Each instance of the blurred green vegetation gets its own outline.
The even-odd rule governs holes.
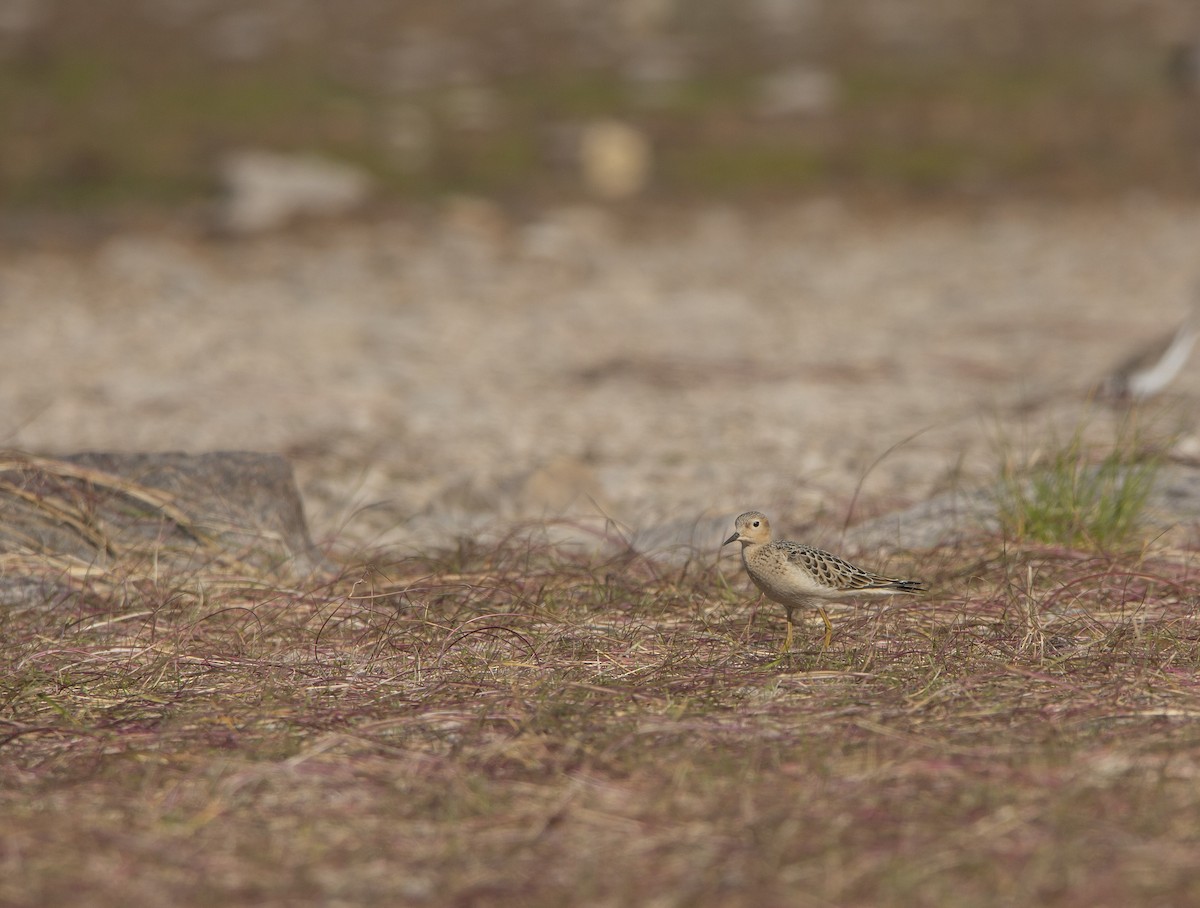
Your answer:
[[[1001,522],[1010,538],[1056,545],[1109,549],[1136,541],[1148,499],[1162,463],[1161,455],[1146,451],[1135,433],[1120,433],[1109,450],[1094,458],[1083,441],[1083,427],[1079,427],[1068,442],[1050,449],[1030,468],[1021,472],[1007,465],[1002,473]]]
[[[363,165],[395,197],[471,192],[513,196],[581,193],[568,147],[571,131],[591,118],[618,117],[644,131],[656,153],[653,195],[675,197],[867,189],[919,194],[1123,191],[1135,187],[1189,195],[1200,185],[1200,103],[1167,83],[1165,43],[1116,16],[1101,16],[1079,2],[1051,17],[1032,3],[1017,3],[1006,15],[1030,36],[1007,52],[975,53],[950,41],[915,51],[853,29],[849,13],[827,4],[817,21],[825,31],[799,49],[717,6],[693,20],[670,16],[653,38],[664,47],[684,47],[687,63],[646,78],[621,63],[649,39],[613,31],[605,53],[584,53],[589,37],[532,17],[527,44],[489,19],[424,3],[391,13],[312,21],[295,40],[271,42],[273,22],[244,30],[264,46],[220,51],[212,36],[223,16],[250,15],[233,3],[175,4],[180,21],[169,25],[133,3],[99,9],[80,0],[63,0],[25,33],[0,43],[0,200],[8,205],[84,207],[122,203],[171,204],[214,194],[218,160],[229,150],[250,147],[316,152]],[[782,112],[763,109],[763,80],[799,64],[828,76],[831,95]],[[421,36],[440,36],[413,65],[417,76],[395,77],[397,48],[419,46]],[[476,89],[480,111],[456,112],[456,91]],[[396,110],[417,121],[397,138]]]

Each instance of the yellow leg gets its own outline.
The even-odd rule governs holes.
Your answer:
[[[825,625],[825,632],[823,649],[828,649],[831,643],[833,627],[826,612],[822,607],[818,606],[819,613]]]
[[[784,654],[790,653],[793,637],[793,630],[792,613],[788,609],[786,616],[786,623],[787,627],[785,639],[780,652]]]

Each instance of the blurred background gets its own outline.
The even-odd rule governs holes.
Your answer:
[[[370,176],[373,200],[427,199],[450,193],[483,194],[518,206],[575,196],[751,199],[827,190],[900,194],[1101,193],[1133,187],[1193,195],[1200,186],[1200,9],[1193,0],[952,0],[746,0],[616,0],[600,4],[582,0],[349,0],[335,4],[309,0],[2,0],[0,11],[0,196],[8,213],[45,207],[86,211],[115,206],[181,206],[229,192],[256,164],[230,156],[249,149],[316,154]],[[333,196],[357,195],[341,183]]]
[[[999,460],[1078,424],[1093,386],[1133,348],[1174,331],[1194,304],[1200,277],[1200,5],[1193,0],[691,0],[0,0],[0,440],[32,451],[249,449],[285,452],[295,465],[319,537],[346,532],[427,549],[495,520],[591,519],[641,529],[711,517],[713,550],[736,512],[760,507],[786,531],[882,514],[970,480],[993,481]],[[1200,371],[1185,368],[1172,388],[1173,434],[1194,454]]]

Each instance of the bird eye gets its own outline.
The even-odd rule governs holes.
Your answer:
[[[752,526],[756,528],[760,526],[761,522],[759,520],[755,520],[752,522]]]

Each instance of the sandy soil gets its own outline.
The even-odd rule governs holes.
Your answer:
[[[839,526],[861,481],[856,519],[921,500],[948,485],[994,475],[1002,453],[1042,441],[1046,424],[1065,437],[1082,420],[1103,436],[1113,417],[1087,406],[1081,392],[1125,354],[1176,325],[1193,301],[1200,272],[1200,209],[1151,197],[1067,206],[1012,205],[964,210],[861,211],[830,199],[756,212],[714,207],[617,216],[596,208],[559,209],[519,222],[480,202],[458,201],[434,216],[310,227],[284,235],[237,241],[196,238],[181,230],[123,232],[83,249],[32,243],[0,253],[0,407],[5,445],[46,452],[239,448],[282,451],[294,458],[316,537],[338,538],[349,548],[381,542],[408,550],[446,544],[458,534],[526,519],[605,514],[632,528],[762,508],[784,528]],[[1158,416],[1188,450],[1200,379],[1194,364],[1179,378]]]

